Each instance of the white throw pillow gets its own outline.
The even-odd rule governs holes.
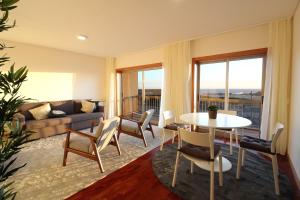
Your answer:
[[[86,113],[92,113],[94,111],[95,107],[95,103],[94,102],[84,101],[83,101],[81,102],[82,106],[81,111],[85,112]]]
[[[33,115],[34,119],[39,120],[45,119],[49,117],[48,116],[51,110],[50,104],[48,103],[47,103],[43,105],[33,109],[30,109],[29,112]]]

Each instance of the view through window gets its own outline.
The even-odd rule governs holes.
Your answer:
[[[199,82],[197,87],[198,99],[196,110],[199,112],[206,112],[209,105],[217,105],[219,109],[234,110],[238,112],[238,115],[250,119],[252,122],[252,128],[259,129],[261,120],[262,105],[263,91],[262,92],[263,84],[264,60],[263,56],[254,58],[235,60],[228,60],[220,62],[202,63],[196,66],[196,78]],[[199,79],[197,79],[197,75],[201,78]]]
[[[150,109],[154,109],[155,110],[153,118],[154,123],[158,123],[159,117],[160,106],[161,98],[161,92],[163,76],[163,70],[161,69],[154,69],[156,70],[139,71],[138,74],[138,82],[139,112],[141,113],[145,111]]]
[[[117,72],[117,110],[119,115],[127,115],[133,112],[142,113],[150,109],[154,109],[154,114],[151,122],[154,124],[158,124],[161,98],[161,92],[163,77],[163,69],[159,68],[151,69],[142,69],[126,70]]]

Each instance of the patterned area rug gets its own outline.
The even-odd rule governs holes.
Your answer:
[[[227,172],[223,173],[224,182],[223,183],[223,187],[218,187],[218,174],[215,172],[215,199],[230,200],[241,199],[246,200],[250,199],[252,200],[279,199],[283,200],[288,199],[293,199],[292,187],[287,177],[282,173],[280,173],[279,181],[280,183],[280,196],[275,196],[272,168],[271,162],[263,158],[259,155],[249,152],[246,153],[245,167],[242,167],[240,180],[235,180],[238,148],[234,148],[233,156],[229,156],[229,146],[222,144],[222,148],[223,156],[232,162],[232,169]],[[154,171],[159,180],[173,192],[183,199],[209,199],[209,191],[210,179],[209,172],[202,169],[196,166],[194,168],[194,173],[190,175],[190,162],[181,156],[177,177],[176,186],[172,189],[171,184],[173,176],[177,145],[175,144],[165,145],[163,152],[158,151],[154,156],[152,162]]]
[[[143,141],[137,138],[121,134],[120,139],[120,146],[122,153],[120,157],[115,146],[108,146],[105,150],[100,153],[105,170],[104,174],[100,172],[97,162],[91,160],[71,153],[69,153],[66,167],[62,167],[63,153],[62,144],[66,136],[66,134],[51,137],[45,139],[41,139],[28,143],[24,149],[18,154],[18,163],[21,164],[27,162],[27,166],[20,170],[12,177],[7,181],[15,181],[13,186],[17,192],[18,190],[17,199],[24,199],[28,200],[33,199],[45,200],[50,199],[63,199],[75,193],[127,164],[156,147],[160,145],[160,129],[154,126],[154,131],[156,136],[153,140],[151,133],[146,132],[146,138],[148,145],[147,149],[144,146]],[[170,139],[172,134],[168,135]]]

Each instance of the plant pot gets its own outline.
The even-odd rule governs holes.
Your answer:
[[[208,112],[210,120],[211,119],[216,119],[217,117],[217,111],[213,111],[209,110]]]

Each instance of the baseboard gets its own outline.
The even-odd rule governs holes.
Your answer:
[[[298,190],[300,190],[300,182],[299,177],[298,177],[294,166],[292,161],[291,160],[290,155],[288,155],[289,162],[291,167],[294,178],[295,181],[297,186]]]

